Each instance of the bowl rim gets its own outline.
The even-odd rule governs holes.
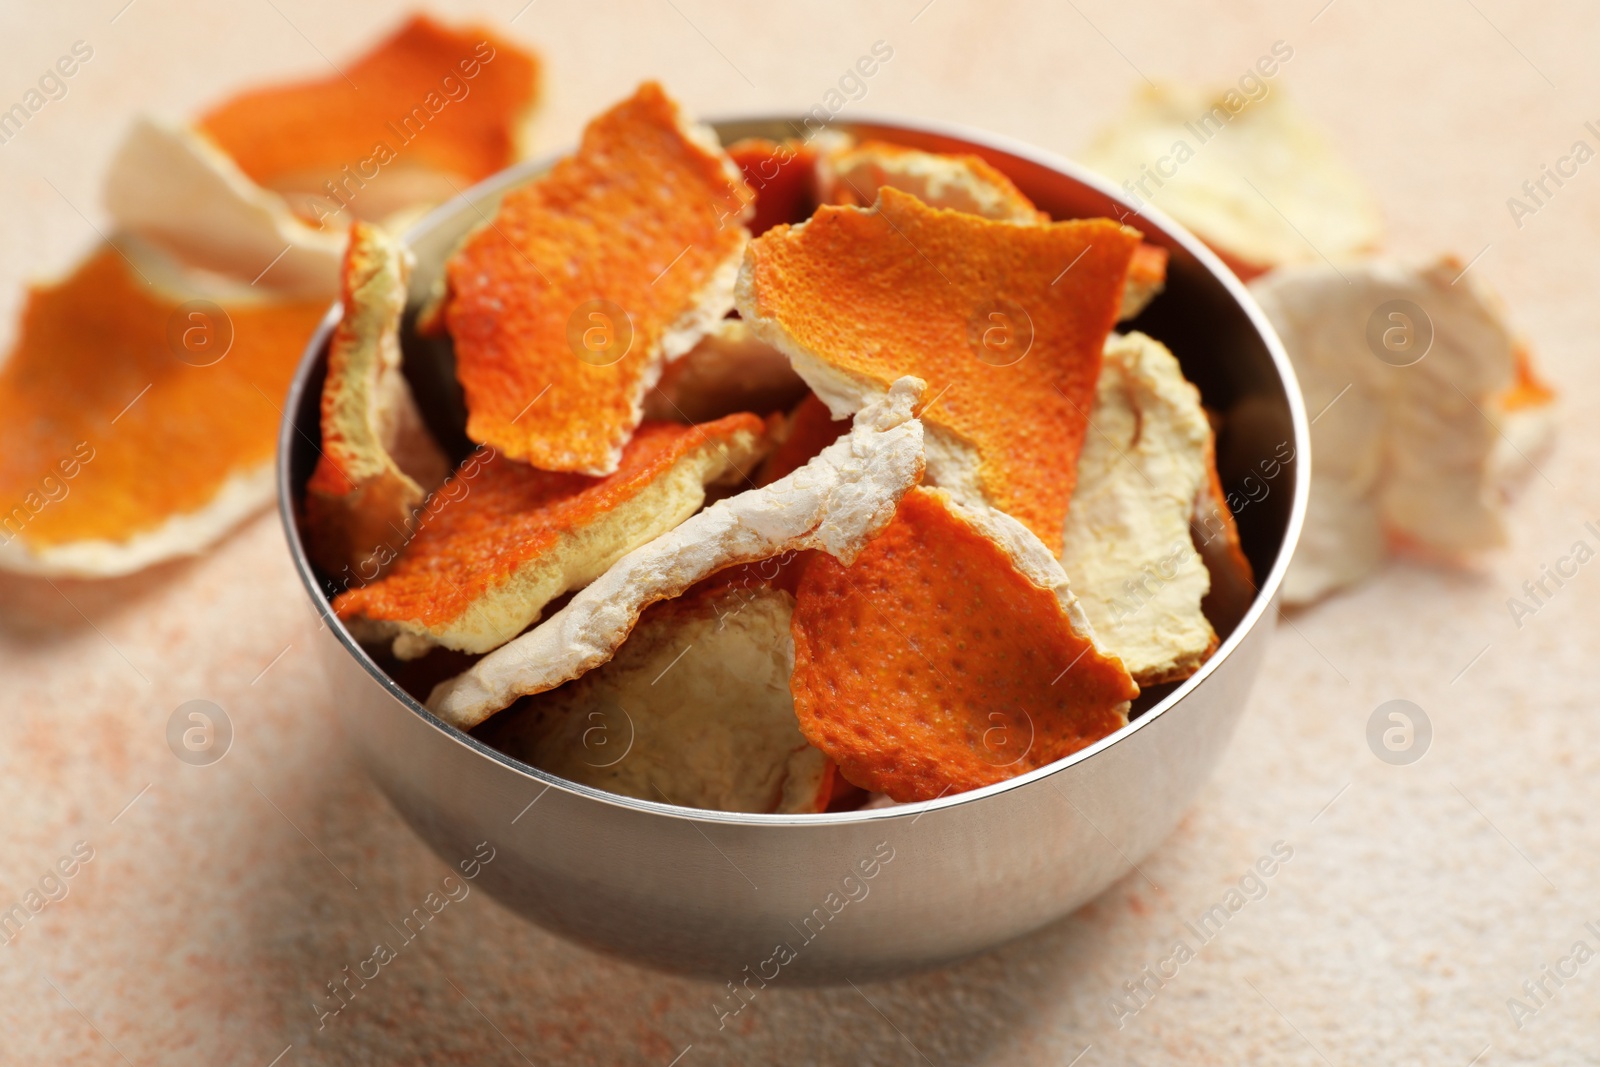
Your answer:
[[[725,812],[628,797],[570,781],[517,760],[438,718],[377,665],[339,620],[315,576],[299,532],[288,462],[311,372],[343,313],[337,298],[304,348],[287,394],[277,441],[275,476],[278,510],[293,563],[324,624],[352,658],[394,699],[449,740],[544,788],[528,805],[529,809],[552,788],[630,811],[682,820],[754,827],[822,827],[871,824],[974,804],[1062,773],[1129,738],[1175,708],[1214,673],[1276,606],[1278,593],[1302,532],[1309,498],[1311,447],[1307,414],[1297,377],[1277,334],[1247,288],[1210,248],[1162,211],[1148,204],[1136,205],[1112,181],[1071,160],[1008,136],[941,121],[863,112],[830,123],[828,129],[867,127],[882,133],[905,132],[959,141],[976,148],[1008,154],[1046,169],[1101,194],[1127,210],[1121,221],[1144,217],[1196,259],[1226,290],[1263,341],[1286,396],[1298,465],[1290,511],[1275,562],[1237,626],[1198,670],[1136,719],[1098,741],[1044,767],[976,789],[926,800],[858,811],[787,814]],[[459,192],[409,226],[401,238],[407,247],[470,205],[540,174],[576,147],[568,146],[519,162]],[[701,119],[710,128],[803,122],[804,117],[767,111]]]

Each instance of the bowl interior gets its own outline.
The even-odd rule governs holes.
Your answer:
[[[1177,703],[1236,643],[1229,635],[1253,624],[1275,594],[1304,509],[1308,428],[1293,374],[1271,328],[1237,279],[1195,238],[1156,211],[1135,209],[1106,181],[1068,162],[988,136],[901,122],[863,120],[833,125],[843,133],[937,151],[977,154],[1009,176],[1034,203],[1056,219],[1111,216],[1135,227],[1170,253],[1165,291],[1132,322],[1119,324],[1119,330],[1137,329],[1165,343],[1173,352],[1208,408],[1221,417],[1216,464],[1258,586],[1253,600],[1211,612],[1222,645],[1210,663],[1188,681],[1148,689],[1135,706],[1133,721],[1122,731],[1059,762],[1058,767],[1082,760]],[[404,371],[428,425],[455,462],[474,447],[464,433],[465,413],[449,338],[425,338],[414,331],[415,316],[434,290],[447,258],[465,236],[494,217],[504,193],[547,169],[556,156],[528,161],[491,178],[433,212],[406,235],[417,260],[403,329]],[[335,308],[309,347],[289,399],[280,452],[280,493],[292,551],[309,589],[320,590],[322,611],[338,583],[309,564],[303,548],[300,503],[320,448],[319,401]],[[725,145],[752,136],[780,139],[807,133],[798,119],[762,118],[711,123]],[[331,616],[329,622],[351,653],[418,715],[452,731],[391,683],[382,667]],[[465,737],[471,746],[532,776],[573,788]]]

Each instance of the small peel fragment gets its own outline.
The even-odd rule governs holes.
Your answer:
[[[1143,241],[1136,249],[1131,261],[1119,307],[1118,322],[1128,321],[1139,315],[1164,289],[1169,255],[1166,249]]]
[[[397,658],[416,658],[435,646],[473,653],[488,652],[506,643],[537,619],[550,600],[592,582],[627,553],[683,522],[702,508],[706,485],[741,480],[763,448],[764,424],[753,415],[738,415],[700,426],[654,423],[641,425],[616,472],[601,479],[539,470],[497,455],[474,453],[435,495],[441,501],[411,528],[411,539],[384,578],[339,594],[333,608],[361,641],[392,640]]]
[[[783,477],[802,466],[849,430],[849,421],[835,419],[826,404],[813,393],[808,393],[785,420],[779,442],[765,460],[756,478],[758,485],[764,485]]]
[[[697,582],[727,568],[814,548],[851,561],[868,539],[889,523],[902,496],[920,479],[923,471],[923,426],[911,413],[927,388],[919,379],[903,378],[857,414],[850,433],[823,451],[815,460],[774,483],[721,500],[664,535],[625,556],[546,621],[432,691],[427,707],[443,720],[464,730],[473,727],[520,697],[552,689],[610,660],[648,605],[678,596]]]
[[[1275,266],[1345,261],[1377,249],[1382,239],[1382,222],[1375,199],[1358,176],[1337,155],[1320,130],[1279,91],[1248,101],[1235,90],[1215,95],[1198,88],[1150,86],[1139,93],[1120,117],[1104,126],[1079,158],[1087,165],[1118,182],[1137,204],[1147,199],[1198,235],[1242,278],[1247,280]],[[1174,174],[1156,172],[1161,163]]]
[[[784,356],[753,334],[741,319],[723,319],[685,356],[667,365],[660,381],[645,397],[643,409],[646,420],[700,422],[742,411],[764,414],[790,408],[807,390]]]
[[[812,143],[792,138],[777,142],[762,138],[748,138],[727,145],[727,152],[739,168],[754,198],[754,213],[747,226],[753,237],[780,223],[797,223],[809,216],[819,201],[817,182],[818,150]]]
[[[397,556],[414,512],[450,472],[448,461],[425,427],[401,370],[400,324],[406,301],[411,258],[396,238],[368,223],[353,224],[343,269],[343,316],[332,336],[321,400],[321,443],[318,463],[306,486],[305,517],[312,560],[334,575],[348,568],[368,574],[368,561],[381,554]]]
[[[106,209],[119,230],[137,235],[196,267],[289,295],[305,297],[331,297],[338,292],[343,229],[314,227],[295,215],[281,196],[256,185],[225,153],[189,127],[138,116],[112,161],[105,185]]]
[[[759,587],[740,597],[727,588],[689,595],[648,608],[611,661],[554,690],[525,699],[484,726],[476,736],[509,755],[574,782],[632,797],[702,809],[756,813],[813,813],[825,810],[832,794],[832,768],[826,757],[807,742],[798,729],[789,688],[794,651],[790,629],[794,598],[782,590]]]
[[[615,470],[629,436],[642,418],[642,401],[668,362],[689,352],[731,310],[733,281],[748,237],[741,220],[748,214],[748,194],[738,171],[707,127],[691,125],[657,83],[645,82],[635,94],[589,123],[577,153],[557,163],[547,174],[507,194],[493,222],[470,235],[447,264],[448,287],[444,311],[468,408],[467,433],[472,439],[542,469],[603,475]],[[520,418],[542,396],[538,418]]]
[[[420,201],[438,202],[506,167],[525,154],[528,123],[539,97],[540,64],[536,56],[481,26],[452,27],[417,14],[361,56],[342,62],[335,73],[295,83],[269,85],[240,93],[206,112],[196,125],[257,184],[286,196],[294,212],[317,222],[348,210],[371,222]]]
[[[930,404],[922,416],[928,431],[928,479],[969,503],[986,504],[1018,517],[1048,544],[1059,544],[1106,337],[1115,319],[1128,264],[1139,241],[1137,232],[1103,219],[1020,226],[929,207],[910,195],[886,186],[872,209],[825,206],[801,226],[779,226],[750,243],[736,292],[740,314],[755,333],[783,353],[837,417],[858,409],[901,374],[914,375],[929,382]]]
[[[1210,573],[1190,534],[1197,501],[1211,486],[1212,432],[1196,388],[1186,380],[1170,350],[1140,332],[1108,338],[1089,432],[1079,458],[1077,486],[1067,520],[1060,559],[1101,646],[1119,657],[1141,687],[1178,680],[1192,675],[1216,647],[1217,637],[1201,606],[1211,587]]]
[[[848,565],[819,556],[801,575],[794,618],[795,668],[791,684],[802,732],[856,785],[901,801],[926,800],[987,785],[1042,767],[1086,746],[1127,724],[1128,703],[1140,691],[1118,659],[1100,647],[1052,552],[1016,520],[993,510],[965,508],[943,491],[917,488],[904,497],[895,520]]]
[[[976,155],[936,153],[871,139],[823,156],[820,170],[823,195],[826,203],[850,206],[867,206],[874,202],[881,187],[894,187],[933,207],[953,210],[994,220],[1019,223],[1049,222],[1048,218],[1002,172]]]
[[[1506,429],[1531,411],[1547,418],[1548,402],[1528,409],[1518,400],[1522,343],[1506,321],[1502,304],[1451,256],[1421,267],[1378,261],[1343,266],[1282,268],[1252,283],[1251,290],[1283,340],[1314,418],[1311,431],[1315,462],[1305,529],[1283,586],[1286,603],[1307,603],[1363,579],[1381,566],[1394,537],[1449,559],[1504,544],[1509,480],[1524,482],[1536,473],[1537,454],[1506,456]]]
[[[192,294],[163,288],[140,277],[178,276],[168,265],[127,260],[117,249],[103,245],[61,281],[31,288],[21,314],[17,339],[0,372],[0,568],[49,575],[104,577],[126,574],[162,561],[201,552],[272,499],[272,463],[281,402],[305,344],[325,312],[325,302],[217,297],[203,305],[188,302]]]

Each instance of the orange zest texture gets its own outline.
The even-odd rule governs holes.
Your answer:
[[[1033,584],[998,545],[949,509],[935,492],[916,488],[902,500],[897,516],[848,568],[819,553],[802,572],[792,624],[796,655],[790,684],[803,735],[837,763],[848,781],[901,801],[923,800],[988,785],[1049,764],[1104,737],[1126,723],[1126,703],[1139,692],[1119,660],[1101,653],[1052,592]]]
[[[535,56],[478,26],[449,27],[425,16],[415,16],[370,51],[325,77],[246,91],[210,110],[197,123],[257,184],[277,189],[319,188],[324,179],[343,185],[351,172],[364,181],[395,158],[474,182],[505,168],[519,156],[518,129],[538,97],[540,66]]]
[[[577,153],[559,162],[548,174],[506,195],[495,221],[470,237],[448,264],[449,302],[445,311],[469,414],[466,433],[475,440],[543,469],[602,475],[616,469],[622,447],[641,418],[642,395],[659,377],[664,360],[683,353],[731,307],[731,275],[748,236],[742,224],[750,196],[729,157],[687,128],[676,106],[655,83],[645,83],[635,95],[589,123]]]
[[[174,517],[201,512],[233,478],[264,469],[272,461],[281,401],[307,340],[327,308],[321,301],[196,304],[147,284],[115,249],[97,251],[63,281],[31,289],[21,319],[18,339],[0,374],[0,500],[5,528],[0,540],[41,548],[83,541],[121,542],[156,531]]]
[[[1125,277],[1139,234],[1104,218],[1021,226],[928,206],[893,188],[883,188],[873,209],[822,206],[803,226],[779,226],[750,243],[739,289],[739,311],[758,333],[792,358],[802,376],[838,410],[831,395],[882,391],[903,374],[925,379],[931,399],[920,414],[930,434],[929,479],[952,488],[974,477],[986,503],[1018,518],[1048,545],[1059,545],[1100,367],[1102,345],[1117,315]],[[940,465],[932,446],[941,444],[961,458]]]
[[[741,414],[697,426],[646,422],[634,435],[616,472],[602,478],[540,470],[484,450],[474,453],[422,508],[409,543],[382,579],[341,593],[333,603],[340,618],[402,624],[377,631],[408,636],[412,645],[396,645],[397,652],[416,655],[432,644],[483,653],[518,635],[556,595],[586,585],[627,552],[676,525],[702,506],[706,481],[737,479],[756,455],[766,428],[761,418]]]

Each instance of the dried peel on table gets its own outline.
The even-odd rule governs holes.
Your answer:
[[[332,296],[337,293],[341,254],[345,241],[345,227],[316,227],[294,214],[281,196],[258,186],[219,148],[186,126],[139,117],[114,156],[105,185],[105,204],[116,227],[158,246],[192,266],[295,296]]]
[[[1499,301],[1450,256],[1422,267],[1376,262],[1342,266],[1280,269],[1254,282],[1250,288],[1285,344],[1311,412],[1315,468],[1305,529],[1283,587],[1287,603],[1307,603],[1368,576],[1382,564],[1395,537],[1449,559],[1505,543],[1507,499],[1536,471],[1537,455],[1552,435],[1550,392],[1534,386],[1524,346],[1509,324]],[[1520,450],[1510,442],[1514,432],[1529,446]]]
[[[358,638],[371,642],[392,639],[394,655],[413,659],[435,646],[476,653],[489,652],[519,635],[555,597],[590,584],[628,553],[684,522],[703,507],[707,484],[742,482],[761,456],[765,427],[761,419],[747,413],[696,426],[656,423],[642,425],[627,446],[616,472],[600,478],[540,470],[499,455],[474,453],[436,493],[399,556],[383,578],[338,594],[333,607]]]
[[[349,571],[365,579],[375,578],[403,547],[415,511],[449,473],[449,463],[425,427],[401,370],[400,325],[405,305],[412,256],[397,240],[370,223],[353,224],[342,271],[343,315],[331,338],[320,405],[321,438],[318,463],[306,486],[305,511],[308,550],[314,562],[332,575]]]
[[[192,303],[192,294],[164,287],[171,268],[129,260],[115,247],[103,246],[59,282],[32,288],[22,312],[18,339],[0,372],[0,537],[0,568],[52,575],[103,577],[125,574],[167,559],[199,553],[271,500],[273,457],[281,402],[307,339],[326,310],[324,302],[265,299],[255,294]]]
[[[683,357],[667,365],[658,384],[646,395],[642,406],[645,420],[698,422],[742,411],[768,413],[791,408],[806,392],[806,386],[783,355],[758,338],[741,319],[724,318]]]
[[[540,63],[535,55],[480,26],[451,27],[417,14],[361,56],[342,63],[333,75],[246,91],[208,110],[195,125],[257,185],[283,195],[295,212],[317,222],[346,210],[370,222],[418,202],[438,202],[510,165],[525,154],[528,122],[539,99]],[[343,214],[341,229],[352,220]]]
[[[788,356],[798,373],[838,416],[858,409],[900,375],[914,375],[929,383],[929,404],[921,416],[927,428],[929,480],[965,502],[986,504],[1017,517],[1048,544],[1059,544],[1106,336],[1115,319],[1128,264],[1139,241],[1138,233],[1105,219],[1020,226],[930,207],[895,188],[884,188],[871,209],[823,206],[804,225],[777,227],[751,242],[736,290],[739,312],[757,335]],[[1058,432],[1038,434],[1038,426],[1056,427]]]
[[[901,801],[923,800],[988,785],[1052,763],[1106,736],[1127,723],[1128,704],[1140,691],[1119,660],[1100,647],[1052,552],[1017,521],[999,512],[962,507],[948,493],[920,488],[905,495],[895,519],[848,564],[819,555],[801,574],[793,622],[796,661],[791,687],[803,734],[838,764],[847,781]]]
[[[792,594],[761,585],[747,591],[722,586],[649,607],[610,661],[554,690],[525,699],[481,728],[477,735],[513,757],[577,783],[636,798],[712,810],[777,813],[819,812],[826,808],[834,787],[831,763],[800,734],[790,693]]]
[[[850,433],[784,479],[719,501],[664,535],[628,554],[539,626],[492,653],[459,676],[436,687],[427,701],[429,709],[454,726],[470,729],[521,697],[555,688],[610,660],[648,605],[679,596],[696,583],[731,566],[766,560],[807,549],[819,549],[839,559],[852,560],[867,540],[889,523],[901,498],[923,474],[923,426],[911,413],[926,393],[924,382],[906,377],[857,413]]]
[[[656,83],[647,81],[635,94],[588,124],[577,153],[557,163],[547,174],[506,194],[494,221],[469,237],[447,264],[448,289],[443,314],[456,348],[457,374],[466,395],[468,436],[511,457],[545,469],[603,475],[617,468],[623,446],[642,417],[642,401],[668,361],[686,353],[732,309],[732,285],[748,235],[741,222],[749,210],[742,177],[708,128],[691,125]],[[542,400],[537,417],[520,416]]]
[[[1201,607],[1211,587],[1211,575],[1190,534],[1197,500],[1212,487],[1212,430],[1195,387],[1186,380],[1170,350],[1141,333],[1109,338],[1088,433],[1078,464],[1077,483],[1059,556],[1101,646],[1119,657],[1141,687],[1187,678],[1217,647],[1217,636]]]
[[[1337,155],[1320,130],[1278,90],[1252,101],[1232,89],[1224,93],[1170,85],[1149,87],[1139,93],[1120,117],[1104,126],[1079,157],[1083,163],[1118,182],[1137,204],[1148,201],[1172,216],[1210,246],[1242,278],[1248,279],[1276,266],[1348,261],[1374,251],[1382,242],[1382,222],[1375,200],[1360,179]]]

